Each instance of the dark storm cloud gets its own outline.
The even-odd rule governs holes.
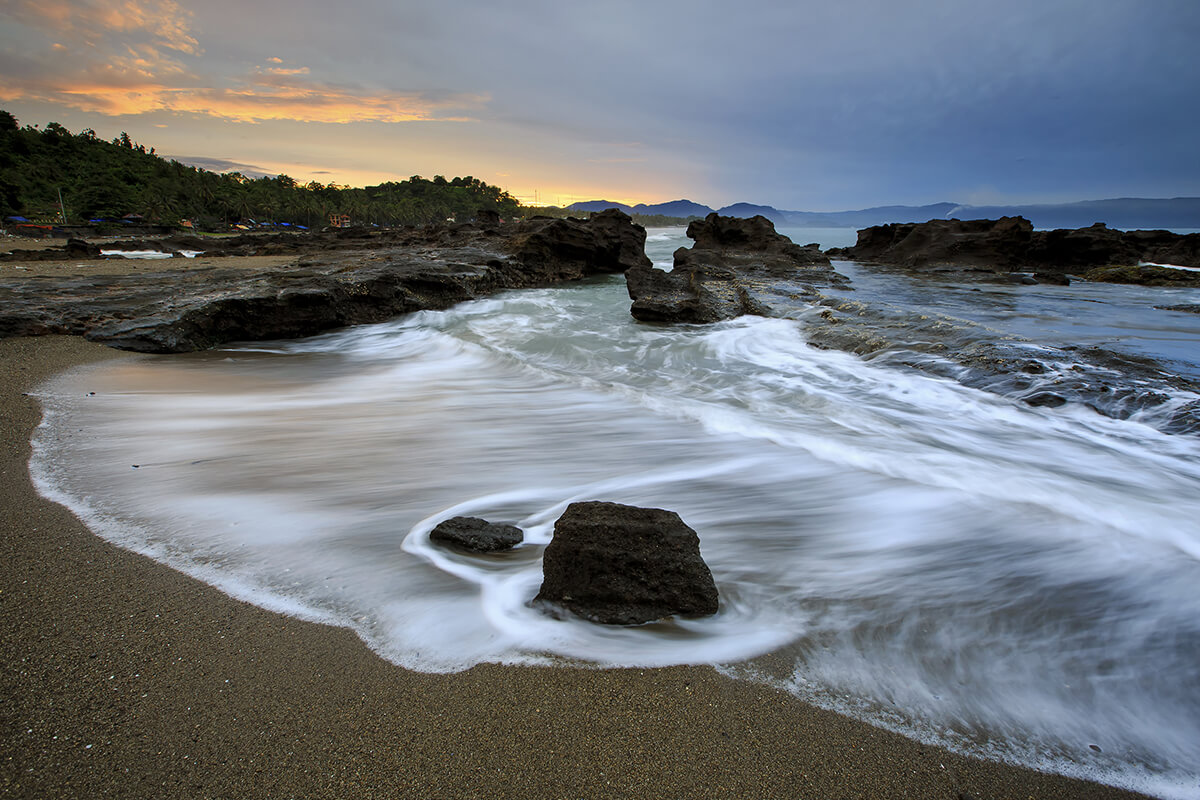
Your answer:
[[[608,146],[632,141],[688,158],[726,199],[757,199],[793,206],[955,199],[975,191],[1019,198],[1067,199],[1116,194],[1200,193],[1200,160],[1194,156],[1193,133],[1200,118],[1200,5],[1191,0],[1146,2],[858,2],[829,3],[704,3],[508,4],[483,7],[451,3],[443,16],[425,20],[428,38],[407,57],[413,69],[437,68],[421,77],[487,93],[492,116],[526,126],[551,127],[595,145],[598,158],[617,158]]]

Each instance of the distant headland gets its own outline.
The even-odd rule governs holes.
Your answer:
[[[716,209],[684,199],[664,203],[629,205],[602,200],[578,202],[567,207],[573,212],[595,212],[614,207],[632,215],[684,218],[702,218],[715,211],[723,216],[740,217],[764,216],[777,225],[795,227],[843,227],[862,228],[884,224],[924,222],[935,219],[996,219],[1007,216],[1020,216],[1031,221],[1035,227],[1044,229],[1086,227],[1100,221],[1113,228],[1200,228],[1200,197],[1182,197],[1166,199],[1131,198],[1104,199],[1060,204],[1045,204],[978,206],[947,202],[918,206],[893,205],[834,212],[790,211],[762,205],[739,203]]]

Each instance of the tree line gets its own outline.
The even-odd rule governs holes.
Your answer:
[[[44,127],[20,126],[13,114],[0,110],[0,217],[21,216],[34,220],[59,221],[64,210],[67,224],[103,224],[133,214],[155,224],[174,225],[185,219],[206,230],[251,220],[318,227],[328,224],[331,215],[345,215],[356,224],[419,225],[455,218],[462,220],[474,217],[479,210],[494,211],[505,219],[531,212],[505,191],[470,176],[426,179],[420,176],[359,188],[312,182],[303,185],[286,175],[252,178],[236,172],[217,173],[163,158],[123,133],[108,142],[89,129],[74,134],[54,121]]]

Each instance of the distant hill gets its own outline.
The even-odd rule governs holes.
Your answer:
[[[633,214],[633,207],[625,204],[604,200],[594,200],[592,201],[577,202],[567,206],[567,210],[588,213],[597,213],[612,208],[620,210],[627,214]]]
[[[738,203],[721,208],[717,213],[727,216],[746,218],[758,215],[764,216],[777,224],[789,224],[787,216],[789,212],[779,210],[772,207],[745,203]]]
[[[1027,218],[1038,228],[1075,228],[1089,226],[1097,222],[1102,222],[1113,228],[1128,229],[1167,228],[1200,228],[1200,197],[1164,199],[1122,198],[1049,205],[975,206],[958,206],[947,212],[947,218],[956,217],[960,219],[995,218],[1018,215]]]
[[[721,215],[745,218],[762,215],[778,225],[805,227],[864,227],[892,222],[922,222],[941,217],[951,209],[962,208],[959,204],[947,202],[926,206],[889,206],[843,212],[814,212],[781,210],[774,207],[743,202],[725,206],[715,211]],[[580,212],[597,212],[609,208],[617,208],[629,214],[655,214],[674,217],[705,217],[715,209],[685,199],[657,204],[641,204],[634,206],[602,200],[574,203],[567,209]]]
[[[736,203],[717,210],[722,215],[740,217],[765,216],[777,225],[796,227],[843,227],[860,228],[893,223],[924,222],[933,219],[994,219],[1004,216],[1023,216],[1039,228],[1079,228],[1102,222],[1113,228],[1129,229],[1148,228],[1200,228],[1200,198],[1147,199],[1143,198],[1119,198],[1061,204],[1042,204],[999,206],[973,206],[949,202],[918,206],[893,205],[833,212],[792,211],[748,203]],[[686,199],[666,203],[632,206],[606,201],[592,201],[572,204],[569,210],[587,212],[616,207],[630,214],[656,214],[673,217],[705,216],[714,210]]]
[[[684,218],[691,217],[704,217],[713,212],[712,208],[684,199],[658,204],[639,204],[633,207],[634,213],[649,215],[659,215]]]
[[[796,211],[782,212],[788,221],[784,224],[801,227],[845,227],[862,228],[891,223],[924,222],[932,219],[945,218],[950,211],[962,207],[949,201],[936,204],[912,207],[896,205],[837,212],[812,212]]]
[[[567,207],[569,211],[586,212],[597,212],[612,208],[618,209],[628,214],[651,215],[657,215],[682,218],[695,217],[703,217],[713,212],[712,208],[683,199],[657,204],[638,204],[634,206],[615,202],[602,200],[578,202]]]

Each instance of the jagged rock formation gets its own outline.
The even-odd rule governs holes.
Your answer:
[[[692,248],[680,248],[674,254],[674,268],[669,273],[646,264],[626,271],[627,288],[632,301],[631,314],[638,320],[652,322],[709,323],[746,314],[766,314],[772,296],[794,297],[809,292],[817,285],[834,285],[846,282],[844,277],[833,271],[828,258],[814,245],[802,247],[776,232],[770,220],[760,216],[747,219],[720,216],[715,213],[689,224],[686,235],[696,241]]]
[[[1026,266],[1034,228],[1029,221],[1019,217],[1005,217],[998,220],[933,220],[923,223],[892,224],[867,228],[859,231],[855,247],[831,250],[829,255],[838,255],[861,261],[874,261],[908,267],[934,265],[975,266],[1007,271]]]
[[[706,616],[718,611],[718,593],[710,571],[700,555],[698,535],[672,511],[602,502],[572,503],[556,523],[553,539],[545,550],[543,562],[544,580],[534,604],[567,610],[597,623],[624,625],[641,624],[675,615]]]
[[[644,254],[645,230],[618,211],[607,211],[588,220],[537,218],[509,226],[467,224],[404,230],[350,229],[313,236],[241,237],[226,241],[178,237],[157,243],[122,243],[127,249],[204,249],[205,256],[298,254],[295,264],[259,270],[214,267],[187,271],[63,277],[32,276],[0,279],[0,336],[58,333],[80,335],[118,348],[144,352],[184,352],[211,348],[226,342],[299,337],[353,324],[377,322],[420,309],[444,309],[454,304],[507,289],[543,286],[598,274],[618,273],[650,263]]]

